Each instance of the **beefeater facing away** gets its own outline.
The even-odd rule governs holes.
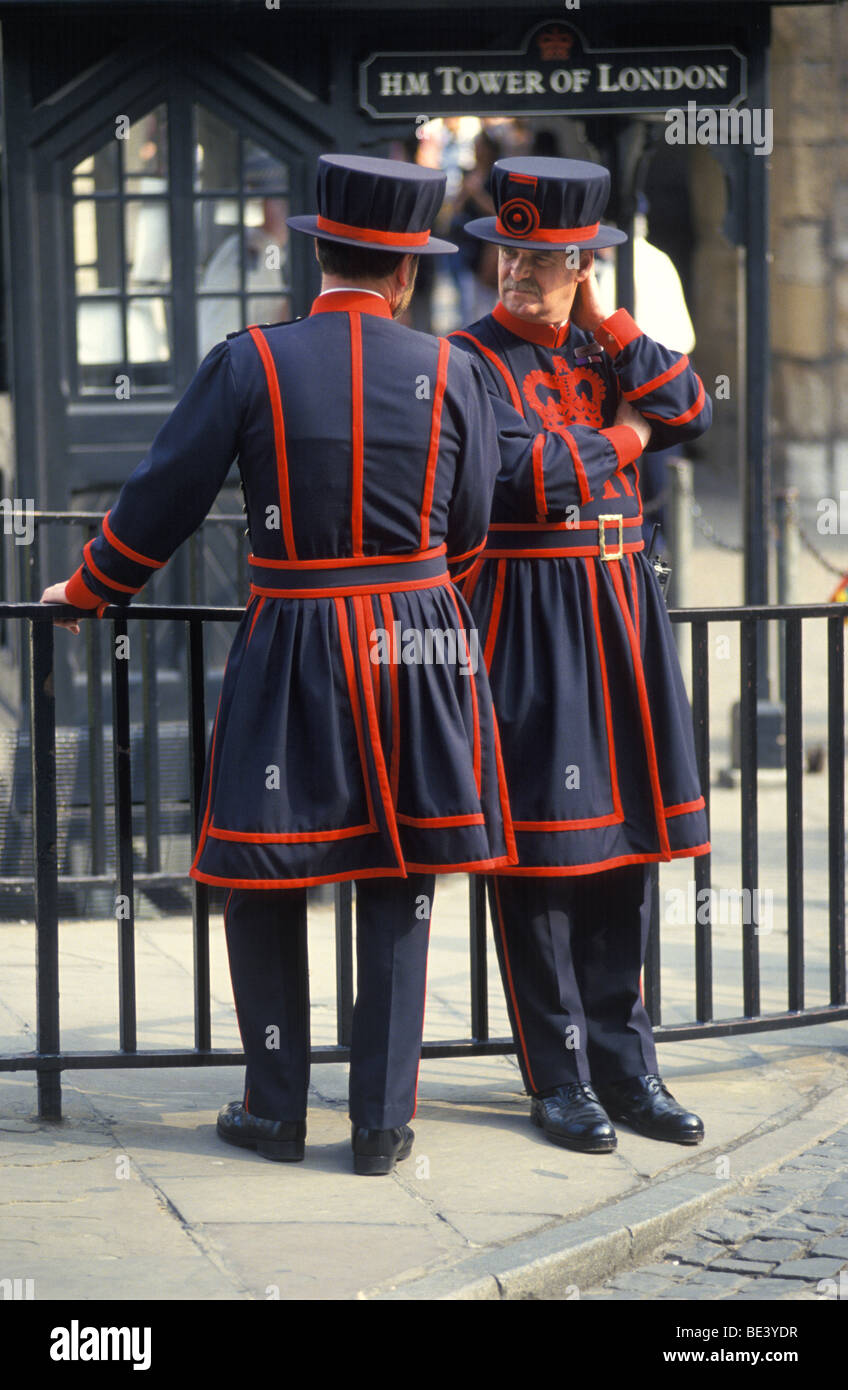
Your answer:
[[[556,1143],[594,1153],[614,1149],[616,1116],[652,1137],[693,1144],[703,1137],[702,1121],[676,1104],[658,1074],[652,1031],[638,988],[650,915],[648,864],[709,852],[705,806],[697,778],[690,710],[659,585],[643,551],[638,459],[645,448],[663,449],[700,435],[711,422],[711,403],[686,357],[647,338],[624,309],[604,319],[593,278],[593,248],[627,240],[622,232],[599,225],[609,193],[609,173],[595,163],[549,158],[516,158],[496,162],[492,175],[496,216],[469,222],[465,231],[499,245],[499,302],[492,313],[450,339],[480,361],[503,434],[510,411],[566,441],[570,456],[535,454],[517,467],[505,458],[497,483],[487,546],[463,587],[481,633],[500,730],[520,862],[497,869],[490,882],[490,899],[502,976],[533,1121]]]

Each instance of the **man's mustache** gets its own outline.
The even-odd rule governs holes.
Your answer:
[[[539,293],[538,286],[533,282],[528,281],[524,282],[515,282],[511,280],[505,280],[503,285],[504,291],[515,290],[527,292]]]

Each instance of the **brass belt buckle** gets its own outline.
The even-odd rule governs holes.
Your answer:
[[[600,557],[601,561],[620,560],[623,556],[623,514],[603,514],[598,517],[598,528],[600,551]],[[606,523],[616,523],[618,530],[618,548],[616,552],[608,551],[605,531]]]

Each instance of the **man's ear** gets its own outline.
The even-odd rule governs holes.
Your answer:
[[[580,268],[577,273],[577,277],[578,282],[582,282],[588,277],[592,270],[594,263],[594,250],[583,250],[580,254]]]

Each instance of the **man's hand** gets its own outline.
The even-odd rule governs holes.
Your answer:
[[[46,603],[66,603],[66,582],[52,585],[45,589],[39,602]],[[75,620],[66,620],[54,619],[54,625],[64,628],[76,634],[80,632],[79,623]]]
[[[651,427],[645,419],[622,397],[618,405],[614,422],[614,426],[628,426],[636,432],[642,443],[643,451],[647,446],[651,437]]]

